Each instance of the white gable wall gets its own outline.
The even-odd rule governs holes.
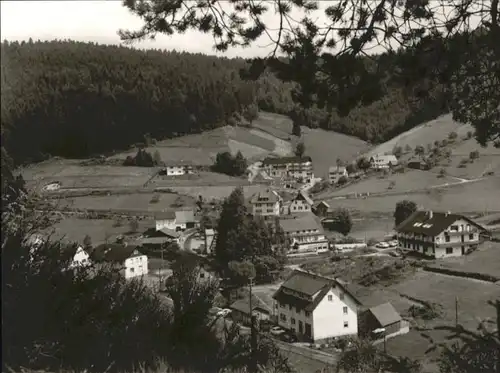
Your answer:
[[[145,255],[140,255],[138,256],[134,256],[129,258],[125,260],[124,264],[125,268],[124,271],[124,275],[126,279],[144,275],[148,274],[148,257]]]
[[[311,211],[311,207],[306,201],[302,200],[295,200],[291,202],[290,207],[290,212],[293,213],[300,212],[304,212]]]
[[[353,299],[339,287],[331,289],[324,297],[313,312],[313,337],[315,341],[329,338],[352,335],[357,335],[358,331],[357,306]],[[344,293],[344,299],[340,300],[339,293]],[[332,295],[332,301],[328,300],[328,295]],[[347,307],[347,314],[344,314],[344,307]],[[344,322],[347,322],[347,327],[344,327]]]
[[[165,228],[172,230],[175,230],[176,228],[175,219],[159,219],[157,220],[156,221],[156,229],[157,231]]]

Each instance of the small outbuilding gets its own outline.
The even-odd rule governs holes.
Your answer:
[[[243,299],[240,299],[231,304],[230,308],[232,312],[231,314],[234,321],[239,322],[245,325],[250,325],[250,306],[248,297]],[[269,320],[271,316],[272,312],[271,308],[256,298],[252,298],[252,313],[256,319],[260,321]]]
[[[399,333],[403,325],[403,321],[401,316],[392,305],[391,303],[387,302],[370,308],[363,312],[360,318],[360,333],[367,336],[377,329],[384,328],[386,336]]]

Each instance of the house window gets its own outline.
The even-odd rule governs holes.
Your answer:
[[[309,311],[305,311],[305,315],[306,317],[310,317],[310,315],[311,315]]]
[[[473,240],[474,238],[474,234],[469,234],[469,240]]]
[[[333,296],[332,295],[328,295],[328,301],[333,301]]]
[[[344,293],[340,293],[339,296],[340,300],[344,300]]]
[[[291,324],[294,325],[295,325],[295,318],[291,318]]]
[[[343,308],[343,314],[346,315],[348,314],[348,308],[349,307],[345,306]]]
[[[445,236],[445,242],[450,242],[450,236],[446,235]]]
[[[292,310],[292,305],[289,305],[289,310]]]
[[[347,321],[344,321],[343,326],[344,324],[344,328],[348,328],[349,326]]]
[[[131,273],[134,273],[135,269],[136,268],[131,267],[130,270]]]
[[[200,273],[199,276],[200,278],[204,278],[205,276],[205,274],[204,273]]]
[[[451,247],[447,247],[446,250],[446,254],[452,254],[453,252],[453,248]]]
[[[280,315],[281,322],[282,321],[286,322],[286,315],[282,313]]]

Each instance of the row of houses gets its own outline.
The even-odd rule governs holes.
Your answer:
[[[371,168],[377,170],[389,169],[394,167],[399,164],[398,160],[395,156],[390,154],[384,155],[377,155],[371,156],[369,160]],[[329,168],[328,177],[328,181],[332,184],[337,184],[342,179],[348,179],[351,177],[355,176],[355,174],[349,174],[347,168],[343,166],[333,166]]]
[[[301,270],[294,270],[273,296],[273,307],[271,308],[257,299],[253,300],[251,311],[248,299],[241,299],[229,306],[233,312],[233,318],[237,321],[248,324],[252,314],[258,321],[267,320],[274,321],[277,325],[297,336],[300,341],[319,343],[342,337],[361,335],[372,335],[375,330],[384,328],[386,337],[406,333],[410,330],[408,324],[399,314],[390,303],[383,303],[374,307],[365,307],[345,283],[340,280]]]

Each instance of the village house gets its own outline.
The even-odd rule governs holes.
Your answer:
[[[378,154],[371,157],[370,156],[370,160],[371,168],[376,169],[388,169],[398,165],[398,161],[396,157],[393,155],[380,155]]]
[[[340,166],[333,166],[329,168],[329,172],[328,174],[329,178],[329,182],[332,184],[336,184],[340,181],[338,180],[343,177],[347,179],[349,176],[346,167]]]
[[[70,264],[69,267],[71,269],[79,267],[85,267],[90,265],[91,263],[90,256],[88,252],[81,246],[72,246],[70,250],[74,250],[74,253],[72,253],[72,259]]]
[[[305,254],[325,252],[329,250],[329,244],[324,232],[323,228],[312,213],[308,213],[288,218],[284,218],[280,219],[280,225],[283,230],[286,239],[289,240],[290,244],[288,255],[301,255]]]
[[[95,247],[90,253],[90,257],[92,261],[98,264],[106,264],[110,265],[114,268],[119,269],[120,273],[127,279],[142,276],[148,274],[148,256],[141,254],[135,245],[119,244],[102,244]]]
[[[159,213],[156,217],[156,230],[158,231],[165,228],[176,231],[184,231],[184,230],[196,227],[197,222],[193,210],[181,210],[179,211],[170,211]]]
[[[339,337],[358,335],[358,307],[362,304],[348,290],[345,285],[337,280],[296,269],[281,286],[273,296],[274,302],[274,310],[280,327],[291,331],[297,335],[300,340],[308,341],[317,343]]]
[[[475,249],[480,242],[480,235],[485,229],[481,226],[465,216],[448,212],[420,211],[416,211],[396,228],[399,245],[401,249],[411,250],[433,258],[439,258],[464,255],[468,252]]]
[[[163,228],[159,230],[152,228],[143,233],[142,237],[137,241],[141,246],[153,249],[160,249],[166,245],[170,243],[180,243],[180,238],[181,234],[177,231],[166,228]]]
[[[231,309],[231,318],[236,322],[242,323],[244,325],[250,325],[251,320],[250,317],[250,309],[249,298],[245,297],[236,301],[230,305],[229,309]],[[254,296],[252,299],[252,315],[254,316],[254,320],[258,321],[262,321],[269,320],[272,314],[272,309],[264,303]]]
[[[282,178],[288,176],[297,179],[301,179],[303,182],[308,183],[314,178],[312,160],[309,156],[304,157],[292,157],[270,158],[266,158],[262,163],[263,168],[269,176]]]
[[[295,197],[291,202],[289,206],[289,213],[311,212],[311,209],[313,204],[313,200],[309,197],[305,191],[301,190],[299,190],[299,191]]]
[[[319,217],[323,217],[326,216],[329,211],[331,211],[331,207],[330,206],[327,202],[323,201],[320,201],[313,205],[311,210],[315,215]]]
[[[253,195],[250,200],[253,215],[259,215],[264,217],[271,216],[279,216],[280,212],[280,207],[281,199],[278,193],[272,190],[268,189],[267,190],[258,192]]]
[[[397,335],[407,333],[409,330],[409,323],[402,319],[401,315],[396,310],[391,303],[387,302],[367,309],[359,314],[359,334],[365,336],[369,336],[378,340],[381,336],[374,333],[374,331],[382,329],[386,331],[381,335],[386,338]]]
[[[161,170],[159,174],[163,176],[179,176],[188,174],[192,174],[194,173],[194,169],[192,165],[186,162],[180,161],[179,162],[166,164]]]

